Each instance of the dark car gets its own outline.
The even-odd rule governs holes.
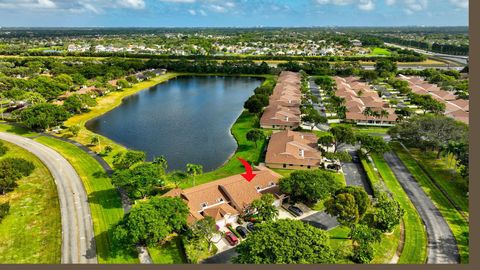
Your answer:
[[[230,245],[235,246],[237,243],[238,245],[238,238],[231,232],[226,232],[226,233],[225,237],[227,241],[228,241]]]
[[[249,229],[247,230],[254,231],[255,230],[255,226],[254,223],[248,223],[246,227]]]
[[[353,157],[352,155],[352,160],[354,163],[358,163],[359,161],[359,160],[358,156],[354,155]]]
[[[303,211],[299,208],[295,206],[291,205],[288,208],[288,210],[294,214],[295,216],[299,216],[303,215]]]
[[[246,237],[248,233],[247,229],[245,227],[241,226],[237,226],[235,230],[236,230],[236,231],[242,238],[246,238]]]

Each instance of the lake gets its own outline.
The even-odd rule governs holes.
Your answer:
[[[221,166],[235,152],[237,144],[230,132],[231,127],[243,110],[243,103],[253,94],[253,90],[261,84],[264,79],[249,77],[195,76],[182,76],[160,84],[137,93],[124,99],[122,105],[105,114],[86,123],[86,127],[93,132],[103,135],[129,148],[146,152],[148,160],[152,160],[156,156],[164,155],[169,162],[169,170],[184,169],[187,163],[202,164],[205,172],[213,170]]]

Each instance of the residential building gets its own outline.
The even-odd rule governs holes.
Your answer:
[[[298,132],[288,130],[277,132],[272,134],[268,145],[265,162],[267,167],[272,168],[293,169],[297,170],[308,169],[317,169],[323,167],[321,153],[318,148],[318,139],[316,135],[312,133]]]
[[[179,189],[173,189],[162,196],[171,197],[178,197],[184,200],[187,204],[190,210],[187,221],[190,225],[208,216],[213,217],[219,229],[223,228],[226,224],[236,222],[238,218],[255,199],[259,199],[262,194],[269,193],[273,194],[276,200],[274,204],[279,208],[285,196],[280,194],[278,182],[282,176],[264,167],[257,167],[258,171],[253,171],[256,175],[250,182],[246,181],[240,174],[221,179],[183,190]]]
[[[301,113],[299,108],[301,104],[301,99],[302,95],[300,89],[301,81],[300,74],[292,72],[283,71],[280,75],[272,94],[269,99],[269,106],[266,107],[260,121],[261,128],[282,129],[294,129],[300,126],[301,120]]]

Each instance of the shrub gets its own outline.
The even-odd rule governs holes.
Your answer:
[[[6,154],[8,150],[8,147],[4,145],[4,143],[0,141],[0,157]]]

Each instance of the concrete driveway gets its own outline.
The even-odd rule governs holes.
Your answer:
[[[0,139],[4,140],[22,147],[36,156],[45,164],[54,178],[59,198],[60,205],[62,232],[61,263],[65,264],[78,263],[97,263],[96,249],[94,236],[93,225],[86,193],[82,181],[73,167],[65,158],[55,151],[50,148],[31,139],[8,133],[0,132]]]
[[[459,256],[458,249],[455,238],[452,233],[449,226],[440,212],[423,190],[396,154],[392,153],[387,153],[383,156],[417,210],[426,227],[428,244],[428,258],[427,263],[432,264],[444,264],[448,263],[453,264],[459,262]]]

